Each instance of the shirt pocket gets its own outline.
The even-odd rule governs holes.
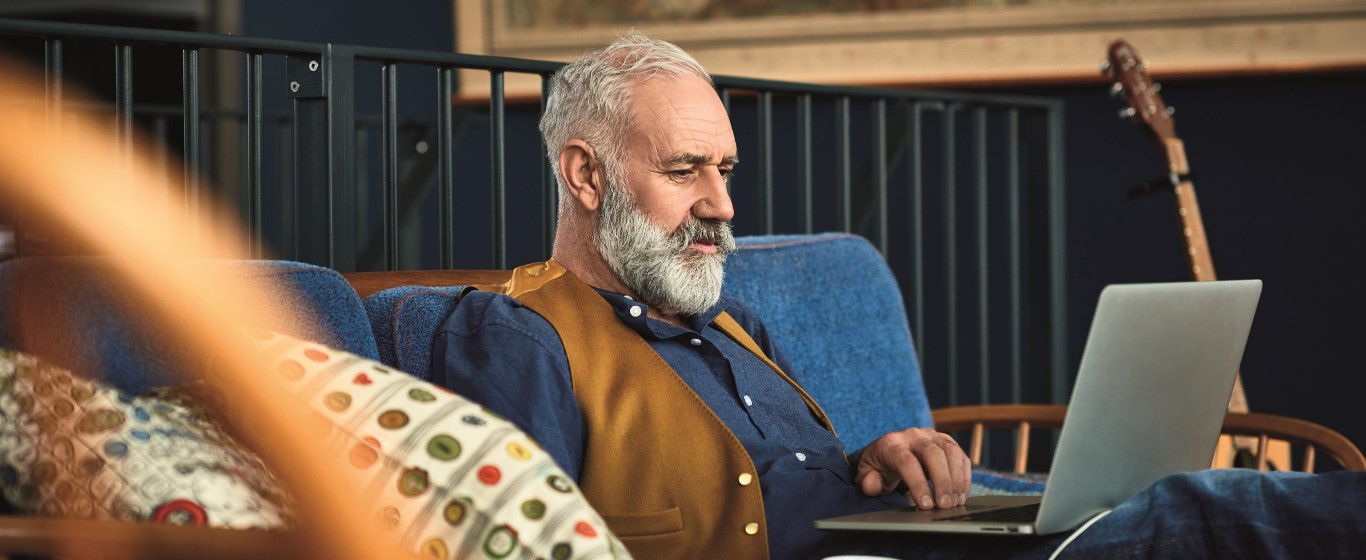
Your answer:
[[[680,508],[676,506],[661,511],[641,513],[630,513],[610,515],[603,514],[604,519],[610,529],[624,542],[629,543],[630,539],[662,536],[682,532],[684,528]]]
[[[807,460],[803,462],[803,467],[808,471],[825,471],[826,475],[833,478],[841,483],[848,485],[852,484],[852,478],[851,467],[842,456],[820,455],[813,453]]]

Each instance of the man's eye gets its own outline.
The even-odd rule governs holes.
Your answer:
[[[670,176],[675,179],[686,179],[692,176],[696,172],[692,169],[682,169],[680,170],[674,170],[669,172]]]
[[[720,175],[724,178],[729,178],[733,176],[734,173],[732,168],[727,168],[721,167],[723,168],[718,168]]]

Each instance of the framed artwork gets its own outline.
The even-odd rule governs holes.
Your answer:
[[[1366,0],[455,0],[456,50],[469,53],[565,61],[602,46],[631,27],[679,44],[715,74],[855,85],[944,87],[1099,80],[1098,63],[1111,39],[1124,37],[1167,77],[1273,73],[1366,68]],[[484,72],[465,72],[461,80],[461,96],[488,97],[488,81]],[[508,96],[538,96],[538,77],[507,75]]]

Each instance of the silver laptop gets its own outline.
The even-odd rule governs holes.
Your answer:
[[[1050,534],[1071,530],[1098,514],[1105,512],[1167,474],[1209,468],[1261,290],[1261,280],[1112,285],[1101,293],[1043,496],[985,496],[969,498],[965,506],[946,510],[919,511],[913,508],[872,512],[815,521],[820,529],[1007,534]]]

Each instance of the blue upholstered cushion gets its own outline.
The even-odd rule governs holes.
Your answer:
[[[170,333],[164,332],[129,289],[114,278],[109,261],[101,257],[15,259],[0,263],[0,346],[31,352],[75,371],[104,380],[125,391],[135,394],[176,380],[178,373],[194,374],[202,364],[178,351]],[[257,261],[205,260],[193,265],[211,267],[215,274],[264,282],[285,287],[286,306],[260,327],[285,332],[371,358],[378,357],[373,335],[357,294],[339,273],[329,269],[291,261]]]
[[[728,261],[725,291],[755,308],[794,367],[796,375],[832,418],[842,438],[851,449],[860,447],[889,430],[933,425],[898,286],[878,252],[865,239],[845,234],[739,238],[741,250]],[[454,305],[461,288],[400,287],[379,292],[363,300],[376,336],[380,360],[429,381],[430,346],[437,328]]]
[[[432,380],[429,365],[433,341],[437,329],[455,305],[464,286],[435,287],[403,286],[380,291],[365,298],[362,302],[366,313],[370,319],[377,345],[379,361],[400,369],[426,381]]]
[[[931,427],[932,419],[898,284],[876,249],[866,239],[846,234],[740,237],[740,250],[728,260],[724,292],[746,303],[761,316],[778,348],[787,356],[799,380],[831,418],[840,437],[850,449],[860,448],[886,432],[909,427]]]

